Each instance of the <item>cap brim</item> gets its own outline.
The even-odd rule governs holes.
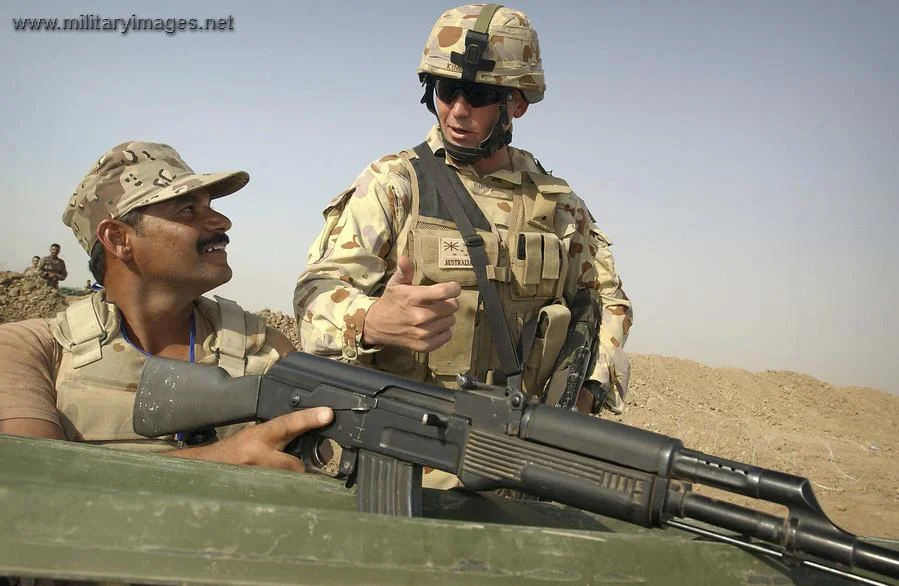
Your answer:
[[[213,199],[223,197],[234,193],[246,186],[249,181],[249,174],[244,171],[225,172],[202,174],[193,174],[178,178],[169,185],[142,198],[132,203],[120,211],[119,215],[126,213],[137,208],[151,205],[186,195],[200,189],[207,189]]]
[[[217,198],[233,194],[247,185],[249,181],[249,176],[247,172],[243,171],[233,171],[229,172],[211,174],[214,178],[205,185],[209,190],[212,198]]]

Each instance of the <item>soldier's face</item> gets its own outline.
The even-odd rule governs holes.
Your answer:
[[[36,268],[38,266],[40,259],[39,257],[33,257],[31,263],[33,265],[31,266]]]
[[[438,94],[435,100],[440,125],[444,136],[454,144],[466,147],[477,147],[486,139],[498,119],[499,113],[499,106],[496,102],[479,107],[472,106],[466,98],[464,94],[460,92],[451,97],[449,101],[444,101]]]
[[[231,222],[226,216],[212,209],[210,196],[204,189],[181,197],[144,208],[144,219],[135,232],[133,253],[136,266],[144,278],[169,283],[192,293],[201,294],[230,280],[232,272],[228,264],[226,248],[229,241],[226,233],[231,227]]]
[[[50,256],[54,258],[56,258],[60,252],[60,248],[56,246],[51,246],[50,249]]]

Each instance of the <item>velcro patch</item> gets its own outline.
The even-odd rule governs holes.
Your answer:
[[[472,268],[472,263],[465,243],[462,238],[449,238],[441,237],[440,242],[438,256],[438,262],[439,268],[444,269],[461,268],[465,269]]]

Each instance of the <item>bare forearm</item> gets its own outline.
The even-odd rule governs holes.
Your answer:
[[[29,418],[14,418],[0,421],[0,433],[19,436],[42,438],[63,440],[66,439],[63,430],[56,424],[45,420]]]
[[[334,417],[331,408],[320,407],[288,413],[261,424],[245,428],[235,435],[214,443],[202,446],[166,451],[159,454],[164,456],[242,465],[247,465],[304,472],[304,467],[302,461],[282,451],[291,440],[302,434],[330,423]]]

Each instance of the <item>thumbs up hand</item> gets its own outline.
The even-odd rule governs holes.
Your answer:
[[[363,329],[363,340],[366,344],[396,346],[415,351],[428,352],[445,345],[451,339],[451,328],[455,323],[454,314],[459,307],[458,298],[461,293],[461,287],[457,282],[440,283],[432,285],[411,285],[414,266],[410,258],[403,256],[398,259],[395,273],[391,276],[381,297],[370,307],[365,319]]]

